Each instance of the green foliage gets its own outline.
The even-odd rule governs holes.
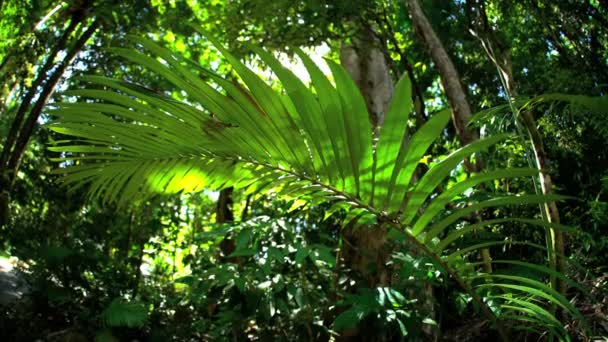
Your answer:
[[[337,316],[334,322],[334,328],[339,331],[357,326],[367,317],[374,315],[376,319],[385,321],[389,327],[392,323],[398,326],[398,331],[402,337],[408,336],[408,330],[405,325],[412,321],[412,312],[405,307],[409,303],[404,296],[398,291],[391,288],[380,287],[375,289],[360,289],[358,294],[354,295],[348,295],[342,304],[351,307]]]
[[[214,338],[221,339],[236,335],[243,339],[247,336],[264,336],[269,339],[295,341],[309,338],[310,334],[317,336],[328,336],[329,331],[321,324],[329,310],[330,302],[326,294],[335,291],[332,284],[332,273],[336,260],[329,245],[333,243],[329,237],[313,237],[321,232],[304,226],[298,227],[292,222],[262,216],[232,227],[216,227],[196,237],[203,245],[211,243],[208,250],[215,250],[227,240],[234,241],[235,251],[226,257],[202,252],[191,258],[192,275],[176,279],[175,283],[187,285],[180,305],[203,309],[201,321],[192,322],[197,331],[206,331]],[[291,331],[287,340],[282,331]],[[309,252],[303,258],[301,250]]]
[[[100,319],[104,325],[111,327],[133,327],[142,326],[145,322],[147,318],[147,308],[141,303],[126,300],[119,298],[115,298],[103,311],[100,315]]]
[[[581,200],[558,203],[563,224],[553,227],[568,232],[569,276],[591,290],[585,291],[571,282],[566,297],[590,321],[593,332],[586,335],[580,318],[554,320],[549,302],[567,304],[546,289],[549,277],[564,277],[545,268],[544,233],[536,205],[497,205],[515,202],[504,195],[530,193],[534,171],[526,168],[525,141],[507,137],[471,157],[484,156],[485,173],[469,175],[456,156],[434,172],[439,180],[420,178],[458,149],[454,130],[445,120],[445,101],[437,72],[415,34],[402,1],[179,1],[167,0],[120,2],[98,0],[88,14],[101,25],[57,88],[70,90],[64,102],[89,101],[88,107],[59,104],[54,113],[86,137],[71,141],[50,130],[35,130],[12,190],[9,225],[0,228],[1,246],[17,258],[29,291],[16,306],[0,306],[0,332],[10,340],[57,339],[182,341],[187,340],[329,340],[337,333],[367,340],[399,340],[407,330],[407,340],[427,339],[429,317],[437,320],[439,337],[454,340],[494,340],[488,321],[472,318],[483,313],[473,297],[477,293],[518,340],[570,333],[582,340],[605,334],[605,292],[607,197],[603,181],[607,166],[605,99],[591,97],[606,94],[608,43],[605,3],[598,1],[483,1],[488,21],[505,46],[493,46],[497,53],[507,47],[520,94],[570,93],[515,100],[536,116],[550,161],[549,170],[558,192]],[[0,5],[0,139],[4,138],[16,109],[80,1],[66,2],[5,0]],[[359,99],[334,65],[330,76],[323,75],[302,55],[314,80],[303,84],[273,58],[278,50],[297,57],[297,47],[310,48],[323,43],[333,48],[330,57],[337,61],[338,48],[355,40],[359,29],[373,26],[393,75],[409,74],[398,82],[397,95],[378,137],[370,133]],[[458,69],[472,107],[487,108],[505,102],[495,70],[478,41],[468,30],[475,16],[470,5],[482,2],[423,0],[422,5]],[[104,328],[99,316],[116,297],[144,303],[150,314],[142,326]],[[215,192],[184,195],[185,190],[220,189],[238,177],[244,177],[234,192],[233,212],[254,219],[223,226],[214,223]],[[257,73],[265,65],[273,69],[272,92],[262,92],[254,74],[237,80],[238,60],[229,61],[191,26],[194,19]],[[480,120],[482,137],[514,129],[511,114]],[[349,253],[351,239],[361,234],[363,242],[384,239],[380,250],[391,254],[376,260],[360,249]],[[67,165],[86,172],[67,185],[74,190],[66,194],[57,182]],[[398,309],[380,301],[379,289],[392,289],[408,300]],[[490,248],[494,275],[481,274],[478,248]],[[160,40],[170,53],[138,38],[124,38],[129,34]],[[427,100],[411,115],[410,92]],[[106,202],[87,201],[78,186],[90,180],[89,196]],[[61,162],[57,174],[49,174],[48,154]],[[465,293],[453,284],[459,277],[473,289]],[[388,284],[375,282],[383,270],[393,275]],[[236,250],[224,255],[222,247],[228,241],[235,241]],[[81,81],[80,74],[111,77]],[[178,195],[149,197],[149,193],[167,191]],[[42,147],[49,140],[57,142],[51,152]],[[416,139],[406,152],[399,143]],[[503,113],[510,108],[498,106],[489,110]],[[338,330],[343,321],[356,326]],[[253,160],[267,164],[250,169]],[[106,49],[117,45],[129,47],[121,50]],[[239,158],[224,161],[238,151]],[[432,122],[418,128],[424,118]],[[272,54],[250,44],[271,49]],[[49,102],[61,103],[58,95]]]
[[[113,49],[116,53],[157,73],[187,94],[188,102],[180,102],[133,84],[101,77],[87,77],[82,80],[91,84],[88,89],[68,92],[94,101],[64,102],[53,105],[52,114],[58,118],[49,125],[50,130],[79,139],[56,141],[51,150],[62,153],[60,173],[66,173],[65,183],[75,188],[91,182],[90,195],[104,200],[125,202],[149,192],[160,191],[169,193],[199,191],[205,188],[248,187],[257,192],[273,190],[281,195],[296,196],[301,200],[317,203],[332,201],[346,204],[346,223],[371,224],[377,222],[393,226],[416,248],[429,255],[435,263],[457,281],[491,321],[497,319],[466,281],[467,274],[460,274],[452,265],[459,255],[487,246],[488,242],[457,249],[444,259],[442,251],[434,248],[442,240],[455,241],[465,233],[482,228],[485,224],[481,223],[464,230],[448,230],[452,225],[480,209],[561,200],[563,196],[509,195],[492,197],[444,214],[442,208],[454,196],[474,186],[496,178],[532,176],[533,170],[498,171],[482,174],[452,186],[453,191],[437,198],[435,190],[467,156],[485,151],[509,135],[500,135],[480,140],[457,150],[431,166],[423,176],[413,181],[416,168],[428,148],[441,134],[449,119],[448,111],[436,114],[403,145],[407,122],[400,116],[412,108],[408,78],[401,81],[386,119],[392,126],[379,128],[378,144],[372,144],[372,129],[364,102],[353,81],[339,65],[328,60],[335,83],[335,87],[304,54],[298,53],[310,75],[314,92],[267,53],[256,50],[275,72],[284,87],[285,94],[276,92],[221,46],[216,45],[242,79],[247,89],[238,83],[224,79],[145,39],[131,39],[155,56],[127,49]],[[527,298],[561,304],[560,298],[543,295],[546,286],[542,282],[528,283],[526,278],[511,278],[524,285],[512,285]],[[516,298],[503,305],[506,312],[527,313],[533,317],[546,315],[544,311]],[[241,236],[233,257],[255,256],[255,250],[237,248],[250,238]],[[491,282],[481,287],[504,289],[504,284]],[[363,318],[367,312],[358,309],[355,316],[352,312],[346,317]],[[567,311],[581,317],[573,306],[566,306]],[[508,315],[528,322],[527,316]],[[302,261],[307,252],[303,250],[297,258]],[[307,256],[327,254],[309,251]],[[99,90],[100,85],[114,90]]]

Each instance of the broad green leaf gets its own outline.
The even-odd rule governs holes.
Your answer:
[[[538,175],[538,171],[534,169],[520,169],[510,168],[512,169],[500,170],[496,170],[476,175],[463,181],[457,183],[452,187],[448,189],[431,202],[422,215],[416,221],[412,229],[412,233],[416,235],[423,231],[431,221],[434,218],[444,209],[445,205],[451,201],[456,196],[464,192],[468,189],[472,188],[482,183],[496,179],[522,177],[530,177]]]
[[[444,110],[432,116],[411,138],[405,148],[402,147],[394,166],[388,188],[387,201],[385,204],[385,210],[392,213],[400,209],[406,197],[406,193],[415,171],[418,166],[420,160],[429,148],[432,143],[437,139],[449,121],[450,117],[450,110]],[[454,164],[450,170],[454,168]],[[420,182],[415,184],[421,184]]]
[[[413,105],[411,97],[411,83],[409,77],[404,74],[395,87],[393,98],[385,115],[383,124],[380,128],[378,140],[376,147],[376,162],[374,166],[374,184],[373,197],[369,204],[378,203],[381,205],[387,204],[391,183],[391,179],[395,169],[400,169],[402,165],[396,164],[398,157],[404,143],[407,133],[408,122]]]
[[[498,207],[508,205],[517,205],[536,204],[562,200],[567,199],[567,196],[555,195],[522,195],[520,196],[512,196],[498,197],[485,201],[473,204],[457,211],[431,226],[425,236],[425,241],[428,243],[440,233],[459,219],[465,216],[485,208],[492,207]]]
[[[337,330],[342,330],[346,329],[351,328],[357,325],[367,314],[366,310],[363,308],[358,306],[354,306],[354,307],[345,311],[338,315],[334,321],[334,328]]]
[[[354,176],[356,192],[356,196],[362,198],[364,202],[370,202],[372,194],[372,135],[373,131],[370,121],[370,114],[368,113],[365,101],[355,83],[343,67],[330,60],[326,60],[329,66],[335,79],[337,91],[340,98],[344,125],[347,141],[347,147],[350,152],[350,160]]]
[[[425,174],[417,183],[409,195],[403,214],[402,221],[406,225],[411,223],[416,214],[418,209],[442,181],[467,157],[474,153],[478,153],[490,147],[500,141],[509,137],[509,134],[502,134],[479,140],[462,147],[448,156],[432,167]]]

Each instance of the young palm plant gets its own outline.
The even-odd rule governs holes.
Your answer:
[[[55,118],[48,126],[54,131],[71,137],[66,140],[54,141],[49,149],[61,153],[59,172],[68,187],[89,186],[91,197],[125,204],[148,193],[194,191],[232,186],[255,191],[272,191],[313,203],[332,202],[348,210],[347,219],[351,224],[385,226],[406,238],[418,251],[426,254],[459,286],[468,293],[482,314],[492,321],[505,341],[514,321],[519,328],[548,331],[562,337],[567,336],[562,324],[547,309],[549,303],[557,305],[574,316],[581,316],[564,297],[542,282],[524,277],[472,271],[477,264],[467,261],[466,254],[481,248],[515,242],[494,241],[463,247],[453,247],[462,237],[496,224],[514,221],[544,228],[548,224],[541,220],[518,218],[493,219],[453,229],[455,224],[480,209],[510,205],[536,204],[564,199],[560,196],[516,195],[496,196],[446,213],[445,206],[467,190],[489,181],[511,177],[530,177],[538,174],[534,169],[489,170],[461,181],[438,193],[437,188],[466,158],[510,137],[499,135],[480,140],[455,151],[433,165],[420,177],[414,176],[419,163],[449,122],[449,111],[438,112],[403,144],[412,107],[410,81],[406,76],[398,82],[393,100],[376,137],[362,95],[341,65],[328,61],[334,82],[330,81],[304,52],[297,51],[311,78],[310,88],[266,51],[251,47],[276,75],[283,88],[277,92],[219,44],[215,44],[243,82],[230,81],[146,39],[130,37],[143,50],[114,48],[116,54],[157,74],[173,84],[188,100],[180,101],[129,82],[96,76],[81,77],[87,88],[68,91],[66,95],[79,98],[76,102],[55,103],[49,111]],[[495,260],[496,263],[511,263],[556,277],[566,278],[544,266],[517,261]]]

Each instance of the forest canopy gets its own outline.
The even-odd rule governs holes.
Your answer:
[[[217,0],[92,0],[50,1],[0,0],[0,337],[8,341],[488,341],[500,340],[595,341],[608,339],[608,143],[608,2],[603,0],[574,1],[510,0],[309,0],[305,1]]]

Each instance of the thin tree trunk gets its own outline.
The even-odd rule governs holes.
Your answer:
[[[138,234],[139,249],[136,261],[134,266],[135,277],[132,284],[132,297],[136,298],[138,294],[142,275],[141,268],[143,261],[146,240],[146,229],[147,225],[151,222],[152,218],[152,213],[151,204],[148,205],[144,204],[144,207],[141,212],[137,221],[138,230]]]
[[[220,224],[231,223],[234,221],[234,214],[232,209],[233,203],[232,195],[234,190],[232,186],[222,190],[221,189],[216,206],[216,223]],[[220,262],[226,262],[229,255],[233,253],[236,248],[236,244],[235,240],[226,235],[219,245],[219,258]]]
[[[172,212],[172,222],[175,226],[179,227],[180,225],[181,217],[182,200],[181,196],[178,196],[176,202],[176,210]],[[176,277],[175,276],[176,270],[176,265],[178,249],[178,244],[179,232],[176,232],[173,240],[174,246],[173,250],[172,267],[172,278]]]
[[[418,0],[406,0],[406,4],[414,26],[414,29],[429,52],[433,61],[438,69],[444,90],[452,111],[452,121],[462,146],[464,146],[479,139],[479,135],[477,131],[469,127],[468,123],[472,115],[472,111],[468,101],[458,72],[447,52],[423,11]]]
[[[216,208],[216,223],[222,224],[225,223],[231,223],[234,221],[233,204],[233,198],[232,198],[234,187],[229,187],[220,191]],[[220,255],[219,260],[221,263],[230,262],[240,263],[239,257],[228,259],[228,256],[234,252],[236,248],[236,241],[226,235],[219,245],[219,251]],[[239,336],[241,336],[242,328],[239,323],[232,327],[233,340],[237,341]]]
[[[385,113],[388,109],[393,93],[393,80],[390,74],[389,64],[382,50],[382,46],[373,29],[369,27],[363,27],[353,40],[353,44],[342,46],[340,53],[340,59],[342,66],[346,69],[357,85],[365,100],[368,111],[375,130],[383,123]],[[369,282],[368,286],[386,286],[390,280],[384,262],[384,255],[382,247],[385,243],[385,229],[359,229],[353,230],[347,227],[343,238],[351,242],[352,246],[344,245],[348,249],[354,249],[350,252],[344,251],[343,255],[352,255],[351,260],[345,260],[355,269],[363,275],[367,275]],[[377,264],[376,271],[372,274],[368,274],[369,263]]]
[[[354,40],[354,44],[350,45],[346,45],[341,48],[340,57],[341,64],[345,67],[357,85],[365,99],[368,110],[371,116],[371,120],[374,126],[381,126],[384,120],[384,114],[387,110],[393,94],[393,82],[390,72],[389,66],[384,54],[381,49],[381,45],[373,30],[368,27],[362,29],[360,34]]]
[[[37,93],[40,87],[47,78],[47,75],[54,65],[54,61],[57,55],[60,51],[64,50],[70,37],[75,30],[82,19],[80,18],[72,18],[69,24],[55,45],[38,74],[38,75],[23,99],[18,109],[6,139],[4,145],[0,159],[0,173],[5,170],[6,164],[9,158],[15,142],[18,136],[28,108],[30,107],[30,103]]]
[[[432,27],[421,6],[419,0],[405,0],[414,28],[414,29],[429,52],[431,57],[439,72],[442,85],[451,108],[452,120],[462,147],[479,139],[479,133],[474,129],[468,126],[469,121],[472,116],[472,111],[470,106],[459,74],[444,46]],[[492,272],[491,256],[489,249],[485,248],[480,252],[485,272]],[[483,160],[478,156],[475,164],[471,164],[467,158],[464,164],[469,172],[479,172],[483,167]]]
[[[0,75],[2,74],[2,70],[11,58],[13,54],[10,52],[9,52],[0,63]]]
[[[143,259],[145,247],[145,242],[142,237],[135,267],[135,271],[136,275],[132,286],[132,294],[133,298],[137,297],[142,274],[141,269],[141,267],[143,263]],[[142,226],[139,230],[143,230]]]
[[[21,70],[29,63],[35,63],[35,60],[39,57],[37,53],[27,54],[28,58],[24,59],[23,52],[17,46],[23,44],[22,40],[32,41],[35,38],[27,38],[27,36],[39,30],[41,25],[54,15],[56,13],[60,11],[65,4],[61,3],[52,8],[46,15],[40,18],[30,18],[28,25],[25,25],[15,36],[17,43],[10,46],[7,54],[0,63],[0,84],[6,87],[13,88],[15,87],[20,83],[16,80],[10,83],[6,74],[18,75]],[[66,19],[70,17],[75,18],[77,14],[81,20],[85,16],[81,15],[84,11],[76,12],[73,10],[63,14]],[[10,61],[14,60],[17,58],[21,59],[17,61],[18,67],[14,67],[5,73],[4,71]],[[56,52],[51,52],[51,62],[56,57]],[[77,5],[79,5],[81,9],[85,8],[84,2]],[[73,20],[64,20],[70,24],[71,24]],[[0,101],[4,101],[4,100],[0,93]],[[34,19],[40,19],[37,23]],[[57,47],[59,45],[55,44],[53,48]],[[4,110],[0,107],[0,113]],[[48,5],[53,6],[52,2]]]
[[[488,23],[483,0],[467,0],[468,9],[471,13],[471,33],[479,39],[485,51],[489,58],[497,68],[510,102],[517,94],[516,83],[513,74],[509,48],[503,42],[499,40],[494,31]],[[536,165],[540,172],[540,185],[542,194],[549,195],[553,193],[553,183],[549,171],[549,159],[545,150],[543,141],[532,113],[526,110],[521,112],[522,123],[529,135]],[[562,231],[549,227],[550,243],[552,251],[549,255],[549,262],[559,273],[565,273],[565,252],[564,237]],[[545,217],[549,223],[560,224],[560,219],[559,211],[555,202],[548,202],[543,205]],[[560,293],[565,294],[567,287],[567,283],[560,279],[553,279],[552,283]]]
[[[241,213],[241,217],[240,221],[243,222],[247,220],[249,214],[250,204],[251,204],[252,194],[248,194],[250,195],[247,195],[245,205]]]
[[[129,218],[127,230],[127,236],[125,240],[125,242],[122,249],[123,249],[122,255],[123,255],[124,260],[128,260],[132,237],[132,233],[134,220],[134,214],[132,210],[129,213]]]
[[[400,72],[395,62],[391,59],[389,50],[387,45],[387,41],[391,43],[399,57],[399,61],[401,66],[406,72],[410,80],[412,88],[412,99],[414,103],[414,108],[416,116],[416,127],[419,128],[427,121],[423,90],[421,85],[416,78],[412,64],[409,61],[407,56],[401,48],[399,42],[396,37],[396,33],[391,24],[390,19],[385,7],[380,15],[375,19],[379,26],[383,28],[384,36],[386,40],[381,39],[383,53],[385,54],[385,58],[390,65],[396,80],[401,77]]]
[[[89,27],[76,42],[68,52],[64,60],[51,76],[45,85],[43,90],[27,118],[15,143],[14,149],[8,162],[7,168],[12,174],[9,187],[15,179],[16,172],[19,167],[25,148],[30,139],[39,117],[44,107],[54,92],[57,84],[68,67],[82,49],[88,40],[97,29],[97,22],[93,22]]]
[[[10,193],[24,150],[30,138],[39,116],[45,104],[51,96],[58,81],[71,62],[94,32],[97,26],[95,21],[68,52],[64,60],[53,73],[46,83],[34,106],[26,119],[25,114],[40,87],[44,82],[57,54],[66,47],[67,41],[80,22],[84,20],[85,9],[74,13],[69,25],[47,59],[34,83],[25,96],[17,112],[4,144],[0,159],[0,227],[8,222]],[[21,125],[25,118],[25,124]]]
[[[228,188],[221,190],[219,195],[218,200],[216,207],[216,222],[221,224],[222,223],[228,223],[234,221],[234,215],[232,209],[233,202],[232,195],[233,191],[233,187],[228,187]]]
[[[384,120],[384,116],[393,94],[393,83],[388,62],[382,50],[382,46],[373,29],[369,27],[362,27],[357,35],[353,39],[353,44],[343,45],[340,51],[340,61],[357,85],[365,101],[373,128],[375,136]],[[339,252],[340,262],[347,268],[357,271],[365,280],[364,287],[389,286],[390,275],[386,265],[389,254],[386,250],[386,229],[379,227],[362,227],[355,229],[349,225],[342,230],[342,246]],[[336,340],[342,342],[369,339],[368,332],[358,326],[341,332],[340,337]]]

